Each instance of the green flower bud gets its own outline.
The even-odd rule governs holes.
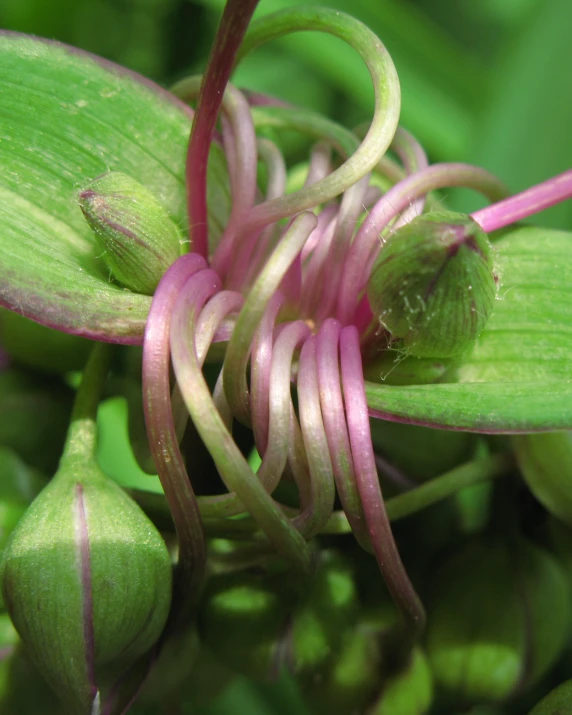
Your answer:
[[[373,267],[367,291],[373,313],[394,338],[402,339],[404,353],[418,357],[450,357],[463,352],[473,344],[482,331],[492,311],[497,291],[497,286],[493,269],[493,250],[486,235],[475,221],[466,215],[449,212],[436,212],[419,216],[390,236],[381,251]]]
[[[550,548],[564,568],[572,590],[572,529],[556,518],[551,518],[549,522],[548,531],[548,538]]]
[[[50,374],[61,374],[74,370],[80,370],[84,367],[93,343],[86,339],[50,328],[35,322],[15,312],[4,308],[0,308],[0,344],[13,360],[38,371]]]
[[[73,398],[73,391],[62,383],[26,373],[15,368],[0,373],[0,444],[13,450],[30,466],[48,473],[53,473],[57,467],[62,450],[69,422]]]
[[[152,647],[164,628],[171,601],[171,563],[165,544],[155,528],[135,503],[88,460],[67,455],[63,466],[50,483],[34,501],[18,525],[5,551],[2,563],[2,587],[7,608],[27,651],[42,675],[75,715],[91,713],[95,698],[104,702],[107,690],[135,661]]]
[[[185,711],[193,712],[217,696],[226,686],[234,675],[206,648],[200,642],[197,632],[193,629],[181,634],[170,635],[161,649],[158,657],[137,699],[138,707],[148,706],[150,714],[156,715],[158,706],[169,713],[171,704],[173,711],[184,703]]]
[[[572,715],[572,680],[568,680],[553,690],[535,706],[529,715]]]
[[[15,528],[27,509],[30,502],[45,484],[44,480],[33,470],[26,465],[11,449],[0,446],[0,556],[5,548]],[[0,624],[0,649],[2,646],[2,638],[3,628]],[[0,608],[4,609],[4,603],[0,590]]]
[[[120,172],[109,172],[91,182],[79,195],[79,203],[86,219],[99,241],[103,252],[102,257],[113,277],[127,288],[138,293],[153,295],[158,282],[169,267],[180,256],[180,235],[177,227],[152,193],[134,179]]]
[[[433,700],[433,682],[431,672],[425,655],[419,648],[415,648],[406,667],[394,675],[390,676],[383,686],[382,693],[375,705],[368,711],[368,715],[423,715],[428,712]]]
[[[434,577],[437,585],[428,609],[427,652],[436,683],[455,701],[464,704],[486,701],[501,701],[522,688],[533,684],[546,673],[560,654],[564,645],[570,608],[568,586],[563,570],[551,555],[521,538],[510,542],[474,540],[447,561]]]
[[[239,572],[213,577],[208,585],[202,602],[199,620],[200,631],[205,645],[226,665],[237,672],[261,680],[267,680],[278,673],[281,651],[281,641],[291,608],[281,593],[281,581],[269,578],[266,574],[246,572]]]
[[[550,512],[572,527],[572,432],[558,432],[556,433],[547,433],[516,435],[512,438],[518,463],[526,483],[534,495],[543,505]]]
[[[41,713],[41,715],[68,715],[68,711],[63,711],[61,703],[40,675],[21,646],[17,644],[13,652],[7,657],[0,660],[0,714],[28,715],[30,713]]]
[[[311,711],[319,715],[324,712],[330,715],[346,715],[350,713],[362,712],[376,690],[380,679],[381,661],[381,650],[377,634],[360,623],[355,630],[345,633],[339,649],[326,673],[312,679],[305,690],[305,698],[310,706]]]
[[[317,673],[326,667],[338,652],[345,633],[354,626],[359,608],[357,592],[352,568],[341,555],[333,551],[325,551],[320,554],[320,561],[309,592],[304,602],[295,610],[287,640],[287,651],[290,670],[300,679],[313,679]]]
[[[209,649],[202,647],[198,658],[186,681],[185,687],[180,701],[175,700],[175,705],[183,702],[190,713],[207,704],[218,696],[236,675],[219,660]]]

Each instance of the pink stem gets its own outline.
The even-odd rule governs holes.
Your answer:
[[[517,222],[572,197],[572,169],[532,187],[516,195],[493,204],[471,214],[472,218],[488,233]]]
[[[188,149],[186,167],[187,189],[187,201],[189,218],[191,250],[206,258],[208,253],[207,207],[207,195],[206,186],[208,154],[225,88],[231,73],[235,58],[253,13],[259,0],[227,0],[227,1],[203,79],[195,113]]]
[[[338,348],[341,324],[333,319],[328,319],[321,327],[317,337],[317,364],[319,388],[325,429],[338,495],[355,537],[365,550],[370,550],[371,547],[364,518],[363,510],[357,486],[350,443],[344,411],[344,406],[340,382],[340,373]]]
[[[353,325],[342,329],[340,336],[341,372],[348,428],[357,482],[372,545],[378,564],[392,598],[402,614],[412,637],[417,638],[423,629],[425,622],[425,613],[421,602],[411,583],[401,560],[391,529],[379,483],[373,450],[363,375],[358,331]]]
[[[241,294],[231,291],[223,291],[213,297],[205,307],[200,315],[197,325],[196,337],[195,341],[197,356],[202,365],[206,357],[207,353],[221,323],[229,314],[239,312],[243,304],[244,300]]]
[[[268,444],[260,467],[257,475],[271,494],[277,486],[284,470],[288,456],[291,400],[290,390],[292,358],[296,349],[310,334],[310,330],[304,322],[299,320],[288,324],[276,339],[272,352],[272,360],[269,384]]]
[[[316,359],[316,337],[311,335],[303,345],[300,357],[298,375],[298,395],[300,422],[310,476],[310,502],[307,509],[294,519],[293,523],[307,539],[313,536],[323,528],[333,512],[335,496],[332,462],[330,457],[321,408]]]
[[[205,543],[197,501],[188,477],[179,447],[173,419],[169,379],[170,335],[171,316],[178,294],[189,277],[207,267],[204,259],[196,254],[187,254],[176,261],[163,276],[155,292],[148,317],[143,346],[143,391],[146,426],[153,457],[174,522],[179,543],[179,558],[176,569],[173,605],[171,619],[174,626],[188,617],[198,593],[204,574],[206,559]]]
[[[251,366],[251,400],[252,422],[255,441],[259,454],[263,456],[266,450],[268,442],[269,403],[270,377],[274,337],[273,336],[275,323],[279,312],[284,302],[284,298],[280,293],[276,293],[271,299],[257,331],[253,342]]]
[[[312,149],[308,171],[303,187],[307,187],[319,181],[329,174],[332,170],[331,154],[332,154],[331,146],[325,142],[318,142]]]

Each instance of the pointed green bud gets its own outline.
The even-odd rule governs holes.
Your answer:
[[[346,715],[350,713],[363,712],[366,705],[370,701],[379,684],[381,664],[381,655],[380,640],[375,633],[361,622],[355,630],[345,633],[340,647],[325,674],[313,678],[305,688],[305,697],[313,713],[328,713],[328,715]]]
[[[281,583],[261,573],[239,572],[213,577],[208,585],[202,601],[199,622],[199,629],[205,644],[223,663],[237,672],[261,680],[266,680],[277,674],[280,658],[281,639],[287,622],[290,608],[281,592]]]
[[[420,648],[415,648],[410,657],[409,661],[403,669],[389,677],[383,686],[381,695],[375,705],[368,711],[368,715],[425,715],[430,709],[433,699],[433,680],[426,656]]]
[[[572,715],[572,680],[568,680],[553,690],[535,706],[529,715]]]
[[[572,432],[558,432],[556,433],[547,433],[516,435],[512,438],[518,463],[523,476],[529,488],[535,496],[547,510],[572,527]]]
[[[84,367],[93,343],[86,339],[50,328],[35,322],[13,311],[0,307],[0,343],[2,347],[14,361],[38,371],[49,374],[61,374],[74,370],[80,370]]]
[[[138,701],[158,703],[178,698],[185,687],[200,655],[201,645],[196,629],[192,627],[180,633],[174,633],[166,640],[152,669],[142,688]]]
[[[474,540],[450,558],[434,575],[436,586],[428,608],[427,653],[436,683],[455,703],[468,704],[486,701],[501,701],[518,691],[533,684],[548,671],[562,651],[565,641],[570,608],[568,586],[562,568],[551,555],[521,538],[508,541]]]
[[[56,476],[34,501],[18,525],[5,551],[2,563],[2,588],[7,608],[27,651],[42,675],[75,715],[90,714],[95,699],[105,700],[107,690],[134,662],[154,645],[164,628],[171,602],[171,563],[165,544],[153,525],[134,502],[93,464],[84,458],[68,456]]]
[[[177,227],[152,193],[132,178],[120,172],[109,172],[94,180],[79,193],[79,203],[86,219],[99,241],[102,251],[102,257],[113,277],[127,288],[138,293],[153,295],[158,282],[169,267],[180,256],[180,235]]]
[[[321,552],[319,563],[307,597],[295,610],[287,640],[287,656],[290,671],[300,679],[312,679],[326,667],[338,652],[344,635],[354,626],[357,619],[359,607],[357,590],[352,567],[337,551],[330,550]]]
[[[37,713],[43,715],[68,715],[62,708],[62,704],[40,675],[19,643],[9,656],[0,659],[0,714],[5,715],[28,715],[28,713]]]
[[[180,698],[175,697],[173,710],[175,713],[175,707],[183,703],[189,712],[193,712],[206,705],[219,696],[235,677],[235,673],[227,667],[208,649],[202,646],[199,657],[187,677],[183,693]]]
[[[401,339],[404,353],[418,357],[451,357],[470,348],[482,331],[492,311],[497,291],[494,269],[493,250],[486,235],[475,221],[466,215],[449,212],[436,212],[419,216],[390,236],[381,251],[374,265],[369,282],[367,292],[373,314],[395,339]]]
[[[572,591],[572,529],[556,518],[550,518],[548,529],[549,544],[551,551],[557,558],[563,567],[568,579]],[[572,630],[572,621],[570,625]]]
[[[11,449],[0,446],[0,557],[17,525],[27,509],[30,502],[45,484],[45,480],[32,469],[27,466]],[[2,594],[0,589],[0,609],[5,609]],[[0,649],[2,645],[1,637],[3,630],[0,625]],[[0,559],[0,573],[2,568]]]
[[[57,467],[67,432],[73,400],[73,391],[62,382],[51,380],[13,368],[0,373],[0,444],[13,450],[30,466],[49,474],[54,472]]]
[[[194,712],[218,696],[235,675],[214,656],[212,652],[201,643],[197,632],[194,628],[181,634],[170,635],[161,648],[159,656],[143,686],[137,699],[138,708],[149,707],[142,712],[156,715],[158,709],[169,712],[183,706],[185,712]]]

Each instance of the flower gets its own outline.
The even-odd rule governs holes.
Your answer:
[[[390,57],[378,38],[357,21],[335,11],[289,9],[256,22],[246,35],[255,0],[228,0],[205,76],[184,79],[172,91],[196,106],[187,157],[189,251],[180,256],[179,231],[162,202],[114,164],[113,171],[95,179],[79,193],[79,203],[103,250],[95,286],[108,288],[107,301],[127,295],[146,322],[142,371],[145,414],[150,447],[179,539],[172,607],[167,619],[171,565],[161,538],[152,532],[163,562],[149,584],[167,587],[151,635],[137,623],[144,666],[177,634],[194,647],[187,629],[200,609],[199,635],[225,652],[231,666],[268,674],[286,663],[318,700],[325,694],[316,681],[316,673],[352,701],[361,682],[371,691],[360,703],[375,695],[377,667],[390,643],[392,667],[376,706],[380,713],[398,701],[424,711],[431,705],[433,676],[417,643],[426,615],[396,546],[389,518],[407,515],[468,484],[506,472],[514,466],[509,454],[492,454],[457,468],[457,455],[475,443],[463,440],[454,447],[453,471],[385,504],[377,469],[388,471],[407,488],[412,481],[376,452],[369,419],[379,415],[368,400],[363,370],[382,363],[389,371],[407,363],[398,378],[404,382],[433,382],[474,347],[495,307],[501,281],[487,234],[572,195],[572,171],[512,198],[498,178],[477,167],[455,163],[430,165],[421,144],[399,125],[400,85]],[[375,115],[363,139],[325,119],[267,97],[237,90],[227,83],[235,63],[265,41],[300,29],[327,32],[347,41],[364,58],[375,90]],[[350,532],[374,556],[402,620],[372,627],[360,613],[352,568],[329,569],[327,551],[316,548],[315,535]],[[101,701],[93,671],[98,644],[92,634],[92,587],[83,485],[75,471],[64,485],[80,531],[81,595],[67,625],[86,664],[80,697],[84,710]],[[220,238],[208,233],[216,206],[207,206],[207,165],[213,140],[225,151],[233,207]],[[198,497],[193,490],[193,463],[181,455],[180,438],[189,418],[213,460],[227,492]],[[257,134],[265,126],[294,128],[319,139],[297,186],[277,143]],[[48,323],[55,306],[57,325],[83,335],[86,305],[97,314],[97,298],[77,279],[83,303],[68,322],[61,322],[57,301],[73,303],[72,292],[36,301],[35,317]],[[481,191],[493,204],[467,217],[446,213],[434,190],[459,185]],[[35,518],[60,494],[61,469],[46,497],[39,499],[22,524],[31,569],[38,570]],[[21,598],[4,585],[17,626],[24,636],[29,612],[37,612],[38,590],[25,571]],[[87,335],[128,342],[141,334],[119,319]],[[89,459],[95,462],[97,402],[88,369],[83,377],[90,403]],[[344,670],[372,654],[376,657],[364,681],[344,682]],[[247,459],[232,435],[235,421],[250,429],[255,449]],[[36,661],[57,680],[65,672],[47,656]],[[228,573],[217,574],[203,592],[206,572],[220,568],[226,547]],[[202,373],[208,360],[220,370],[213,390]],[[72,560],[59,550],[53,562],[67,574]],[[140,521],[132,536],[134,550],[146,541]],[[296,497],[286,505],[278,494],[287,481]],[[204,535],[237,536],[235,543],[215,544]],[[252,662],[245,659],[243,633],[252,636]],[[7,560],[8,581],[21,573]],[[355,637],[359,620],[371,637]],[[104,477],[85,472],[93,487]],[[424,356],[447,364],[422,365]],[[124,613],[111,598],[116,619]],[[11,552],[18,558],[18,531]],[[293,605],[280,600],[294,592]],[[102,624],[116,634],[112,619]],[[57,234],[58,222],[43,237]],[[60,638],[55,653],[66,653]]]
[[[365,549],[373,551],[391,593],[413,637],[423,628],[424,610],[402,564],[388,520],[376,467],[363,374],[364,359],[383,350],[391,339],[373,314],[365,291],[374,263],[389,234],[435,204],[429,192],[447,186],[468,186],[497,202],[508,194],[499,179],[477,167],[460,164],[429,165],[424,150],[410,134],[397,126],[400,100],[397,75],[387,51],[371,31],[348,16],[329,10],[287,10],[255,23],[243,43],[242,38],[256,2],[227,2],[206,75],[181,81],[173,91],[188,102],[199,97],[186,161],[191,251],[177,260],[162,277],[153,299],[144,340],[143,381],[147,426],[153,455],[178,532],[181,552],[180,568],[189,594],[202,578],[206,554],[200,520],[238,517],[303,575],[314,567],[307,539],[332,527],[334,519],[342,518]],[[320,30],[342,37],[361,53],[370,71],[375,91],[375,114],[370,128],[360,145],[355,135],[325,126],[322,119],[300,114],[269,97],[242,93],[226,83],[237,55],[241,57],[267,39],[297,30]],[[170,405],[169,356],[172,360],[177,385],[194,425],[211,454],[228,493],[218,497],[194,497],[180,452]],[[318,122],[331,143],[317,143],[312,153],[303,187],[288,194],[285,163],[277,146],[267,139],[257,139],[253,116],[262,121],[282,116],[310,134]],[[206,161],[220,108],[220,137],[226,153],[233,201],[232,213],[218,245],[208,245],[206,213]],[[544,206],[570,194],[572,183],[570,172],[527,195],[506,200],[473,215],[473,224],[489,232],[530,213],[531,197],[543,194]],[[256,474],[232,438],[233,419],[251,428],[261,462]],[[228,344],[213,395],[200,372],[211,344],[221,340]],[[297,483],[300,507],[292,513],[271,497],[286,472]],[[257,183],[257,161],[266,168],[266,195],[261,200]],[[405,257],[398,269],[403,278],[416,266]],[[332,166],[330,149],[333,145],[346,161]],[[462,345],[474,341],[486,321],[484,317]],[[337,495],[344,515],[333,515]],[[430,329],[443,329],[437,315]]]

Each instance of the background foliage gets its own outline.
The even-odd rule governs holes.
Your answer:
[[[572,21],[572,4],[567,0],[503,0],[483,0],[454,3],[441,0],[261,0],[258,14],[297,4],[324,4],[349,12],[369,25],[386,44],[397,66],[403,90],[402,123],[423,142],[433,161],[450,160],[475,162],[500,175],[515,192],[572,166],[572,145],[569,128],[572,124],[572,46],[568,39]],[[182,75],[202,70],[224,0],[53,0],[4,0],[0,6],[0,27],[58,39],[91,51],[136,70],[167,86]],[[234,79],[238,85],[269,92],[328,114],[349,126],[368,119],[373,102],[368,76],[356,54],[334,39],[298,34],[258,51],[245,62]],[[572,208],[568,202],[535,219],[545,225],[572,229]]]
[[[402,123],[416,135],[426,147],[432,161],[468,161],[482,165],[504,179],[514,192],[572,167],[572,43],[568,40],[572,21],[572,3],[568,0],[471,0],[461,3],[436,0],[308,0],[303,4],[325,4],[358,17],[380,36],[394,59],[402,83],[403,101]],[[185,74],[202,71],[224,0],[52,0],[3,0],[0,6],[0,24],[2,28],[53,38],[88,50],[136,70],[167,86]],[[369,118],[373,99],[368,77],[357,55],[333,39],[296,34],[259,51],[242,64],[234,80],[240,86],[265,91],[331,116],[350,127]],[[253,715],[303,713],[303,706],[287,680],[274,687],[255,686],[240,678],[202,715],[222,715],[228,712],[247,712]],[[544,225],[572,230],[572,202],[567,202],[532,220]],[[261,0],[258,14],[301,3],[296,0]],[[457,193],[449,197],[458,207],[475,208],[474,198]]]

